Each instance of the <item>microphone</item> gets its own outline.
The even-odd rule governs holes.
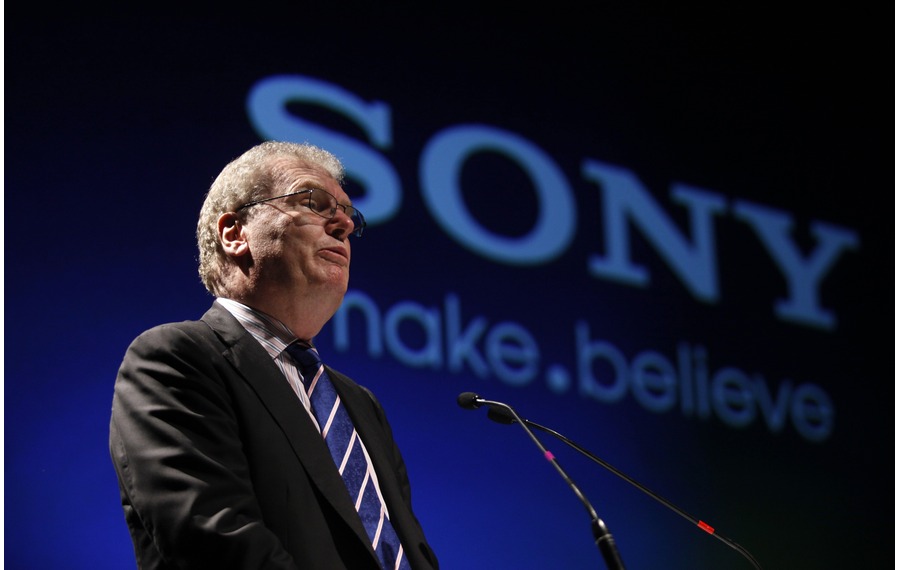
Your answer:
[[[463,392],[457,398],[457,403],[462,407],[466,409],[476,409],[486,402],[486,400],[481,399],[480,396],[473,392]]]
[[[531,439],[543,453],[544,457],[552,464],[583,504],[591,517],[591,525],[595,543],[599,549],[607,566],[611,570],[625,570],[613,538],[605,524],[598,516],[594,508],[556,460],[553,454],[547,450],[526,424],[511,407],[503,403],[483,399],[474,392],[464,392],[457,397],[457,404],[466,409],[476,409],[484,405],[488,405],[490,410],[501,408],[514,420],[508,423],[519,423]]]
[[[488,418],[501,424],[523,423],[531,427],[552,435],[622,479],[629,483],[706,532],[724,543],[731,548],[737,551],[753,564],[757,570],[761,570],[761,566],[751,554],[743,547],[734,541],[716,532],[714,528],[703,521],[693,517],[669,501],[649,489],[563,435],[549,428],[527,419],[523,419],[512,413],[506,407],[490,405],[487,414]],[[459,396],[460,406],[464,395],[466,402],[480,398],[472,393],[466,393]],[[480,406],[479,402],[472,409]],[[483,399],[482,403],[489,403]],[[471,394],[474,398],[467,395]]]

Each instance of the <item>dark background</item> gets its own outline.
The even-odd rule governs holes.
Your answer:
[[[417,512],[444,568],[602,568],[583,506],[518,427],[498,425],[454,403],[464,390],[509,403],[524,416],[566,435],[744,547],[767,569],[876,568],[890,564],[894,545],[894,349],[893,12],[885,7],[688,6],[665,3],[580,7],[559,3],[530,7],[394,3],[297,5],[289,12],[235,6],[227,17],[198,14],[5,14],[5,561],[8,568],[129,568],[134,562],[106,444],[112,385],[127,344],[141,331],[161,322],[198,318],[212,301],[196,277],[194,229],[203,194],[223,164],[263,139],[246,114],[247,95],[257,82],[279,73],[317,79],[391,107],[393,143],[379,151],[395,169],[403,187],[401,208],[355,243],[351,288],[373,300],[383,313],[405,301],[446,317],[446,298],[458,298],[462,321],[513,322],[532,333],[540,347],[541,370],[553,364],[576,369],[575,322],[589,322],[591,339],[612,343],[629,359],[647,349],[674,358],[679,343],[705,347],[710,370],[732,367],[763,378],[772,392],[786,382],[816,384],[835,402],[835,428],[827,441],[810,443],[788,424],[775,433],[759,419],[742,429],[672,411],[651,414],[629,394],[616,403],[601,403],[571,390],[552,391],[542,373],[523,386],[447,366],[411,366],[390,352],[367,352],[360,322],[352,320],[350,348],[335,346],[332,326],[318,340],[329,362],[381,396],[409,466]],[[532,266],[503,265],[461,245],[438,225],[424,203],[418,172],[423,148],[438,132],[460,124],[483,124],[517,134],[542,149],[564,172],[578,207],[573,243],[555,260]],[[599,188],[580,173],[585,158],[631,170],[687,238],[686,212],[668,198],[675,183],[706,189],[729,201],[716,226],[720,300],[697,302],[647,241],[632,229],[633,258],[651,273],[650,284],[639,288],[589,275],[586,260],[604,250]],[[739,554],[564,445],[542,437],[612,531],[627,568],[752,568]],[[828,331],[776,318],[773,304],[787,295],[786,283],[750,229],[728,212],[738,199],[788,212],[795,221],[793,237],[807,255],[816,246],[810,226],[819,220],[855,231],[860,245],[840,256],[821,286],[820,304],[838,318]],[[524,173],[508,161],[485,155],[471,159],[460,182],[473,216],[498,233],[521,235],[530,229],[540,207]],[[290,111],[365,142],[357,126],[314,107]],[[410,322],[403,334],[412,347],[420,330]]]

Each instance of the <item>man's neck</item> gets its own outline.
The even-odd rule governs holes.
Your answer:
[[[241,303],[255,310],[275,318],[289,328],[292,333],[302,340],[309,341],[315,337],[336,311],[336,307],[332,308],[332,303],[326,302],[315,302],[307,296],[298,302],[296,299],[282,300],[269,296],[255,295],[257,296],[232,296],[231,299]]]

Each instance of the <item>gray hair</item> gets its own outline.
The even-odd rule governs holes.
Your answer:
[[[340,161],[331,153],[319,147],[306,143],[300,144],[288,142],[266,141],[248,150],[225,167],[210,186],[200,212],[197,228],[197,243],[199,251],[199,275],[207,290],[215,296],[222,296],[227,293],[226,270],[230,262],[221,245],[218,233],[218,219],[222,214],[234,211],[245,203],[272,196],[275,190],[293,181],[287,179],[287,170],[298,163],[323,168],[339,183],[343,183],[344,169]]]

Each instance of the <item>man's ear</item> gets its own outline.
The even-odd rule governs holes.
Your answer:
[[[249,253],[249,246],[247,240],[246,228],[239,219],[236,213],[231,212],[220,215],[217,226],[219,238],[226,254],[233,257],[239,257]]]

